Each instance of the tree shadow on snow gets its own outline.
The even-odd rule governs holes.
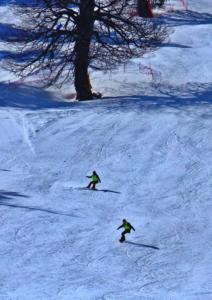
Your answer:
[[[160,48],[185,48],[183,49],[193,48],[190,46],[181,44],[172,42],[165,42],[159,45]]]
[[[195,108],[200,107],[203,105],[212,105],[212,84],[195,83],[191,84],[175,86],[167,85],[162,84],[158,86],[154,85],[149,85],[149,96],[148,93],[148,86],[144,86],[144,90],[140,91],[138,95],[120,96],[111,98],[107,97],[107,101],[101,100],[98,101],[94,104],[96,108],[100,107],[104,109],[109,112],[112,111],[151,111],[161,109],[172,108],[176,110],[189,107],[190,108],[194,107]],[[203,113],[201,117],[208,118],[212,117],[212,112],[208,111]],[[87,107],[93,107],[92,101],[88,102],[90,103],[86,103]],[[133,90],[133,83],[132,88]]]
[[[159,19],[163,21],[164,23],[170,27],[182,26],[187,25],[195,25],[208,24],[212,24],[212,14],[207,13],[203,13],[189,10],[180,11],[179,9],[179,11],[171,12],[159,17]]]
[[[28,198],[29,198],[29,196],[21,194],[17,192],[12,192],[0,190],[0,206],[15,208],[24,209],[32,211],[36,211],[53,214],[71,217],[81,218],[80,216],[72,214],[69,214],[57,211],[50,209],[45,209],[45,208],[29,206],[25,205],[21,205],[13,203],[8,203],[8,200],[12,200],[17,197]]]
[[[133,90],[135,88],[137,91],[135,95],[112,97],[105,97],[100,100],[95,100],[79,102],[69,102],[61,101],[61,97],[57,96],[54,94],[41,88],[30,86],[23,84],[18,85],[4,82],[0,82],[0,107],[9,107],[25,109],[37,110],[46,109],[44,108],[52,109],[59,108],[75,110],[84,110],[103,109],[109,112],[116,111],[144,111],[162,109],[168,107],[178,109],[185,107],[196,107],[198,106],[212,104],[212,84],[208,83],[189,83],[185,85],[174,86],[165,84],[152,84],[144,85],[143,89],[136,85],[123,83],[119,81],[120,88]],[[204,116],[207,117],[211,117],[212,113],[207,112]]]
[[[58,215],[64,216],[77,218],[81,218],[81,216],[76,215],[72,214],[68,214],[61,212],[49,209],[46,209],[38,207],[33,207],[21,205],[11,204],[3,203],[0,199],[0,206],[4,206],[8,207],[15,208],[25,209],[31,211],[36,211],[40,212],[53,214]]]
[[[10,6],[8,5],[23,7],[31,7],[31,8],[35,7],[37,8],[44,7],[45,3],[44,4],[42,0],[0,0],[0,6],[7,6],[5,5]]]
[[[151,245],[147,245],[138,243],[135,243],[130,241],[126,241],[124,242],[132,245],[135,245],[141,247],[150,248],[155,250],[159,250],[159,248],[155,246]]]
[[[13,42],[18,41],[20,42],[25,40],[28,33],[27,32],[27,31],[22,30],[15,27],[15,25],[4,23],[0,23],[0,41],[9,42]]]
[[[29,196],[21,194],[17,192],[8,191],[2,190],[0,190],[0,201],[3,200],[8,200],[12,199],[16,197],[29,198]],[[6,171],[8,171],[7,169]]]
[[[17,63],[19,62],[20,63],[25,61],[35,56],[37,52],[35,51],[30,51],[23,53],[25,54],[15,52],[15,51],[4,50],[0,50],[0,61],[3,60],[7,59],[11,59]]]
[[[0,82],[0,107],[11,107],[16,108],[36,110],[48,108],[70,108],[71,103],[67,102],[62,102],[60,98],[56,96],[52,93],[41,88],[24,84],[25,83],[17,81],[15,82]]]

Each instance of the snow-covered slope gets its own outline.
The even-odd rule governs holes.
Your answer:
[[[93,74],[94,84],[111,98],[100,101],[81,103],[69,103],[61,100],[58,94],[23,85],[7,84],[5,71],[1,70],[0,114],[0,300],[10,300],[168,300],[212,300],[212,253],[211,188],[212,142],[211,138],[212,116],[211,56],[209,49],[211,45],[211,4],[208,0],[205,7],[190,0],[190,11],[172,12],[164,17],[174,31],[166,45],[153,54],[126,66],[125,73],[121,70],[110,77],[104,74]],[[122,244],[118,242],[121,231],[116,231],[123,218],[127,218],[137,230],[128,236],[129,243]],[[88,183],[87,177],[94,169],[98,172],[102,180],[98,192],[79,189]],[[150,66],[155,70],[156,81],[152,81],[151,75],[136,71],[140,64]],[[200,19],[207,15],[207,22],[199,22],[196,17],[182,25],[183,17],[198,14]]]

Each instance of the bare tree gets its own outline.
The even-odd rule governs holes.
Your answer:
[[[129,13],[136,8],[135,0],[39,0],[39,5],[33,8],[27,7],[22,7],[16,8],[17,12],[22,19],[22,24],[18,27],[27,31],[25,38],[21,42],[17,40],[17,47],[19,52],[23,54],[31,53],[24,62],[18,63],[13,63],[13,71],[23,77],[36,74],[42,74],[46,87],[56,83],[61,85],[65,82],[74,81],[77,97],[80,100],[87,100],[93,98],[91,87],[88,74],[88,69],[101,70],[110,70],[125,62],[133,57],[138,57],[147,51],[154,50],[166,36],[166,28],[159,24],[158,20],[150,20],[133,16]]]

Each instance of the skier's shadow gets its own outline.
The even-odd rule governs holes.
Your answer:
[[[107,192],[111,193],[122,194],[120,192],[112,190],[104,189],[96,189],[96,191]]]
[[[79,188],[77,189],[84,190],[88,190],[96,192],[105,192],[105,193],[109,192],[110,193],[121,194],[121,192],[107,189],[89,189],[85,187],[86,188]]]
[[[130,244],[135,245],[141,247],[150,248],[155,250],[159,250],[159,248],[155,246],[152,245],[148,245],[136,243],[128,241],[126,241],[124,242]]]

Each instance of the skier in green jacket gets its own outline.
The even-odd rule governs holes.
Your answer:
[[[135,231],[134,227],[125,219],[123,219],[123,221],[122,225],[117,228],[117,230],[118,230],[123,227],[125,230],[121,233],[121,237],[119,241],[121,242],[121,243],[125,241],[125,235],[126,233],[130,233],[131,229],[133,229]]]
[[[93,171],[92,175],[91,176],[87,176],[85,177],[90,178],[93,180],[88,184],[87,188],[91,188],[92,185],[92,189],[96,189],[96,185],[97,183],[101,183],[101,181],[97,173],[95,172],[97,171]]]

